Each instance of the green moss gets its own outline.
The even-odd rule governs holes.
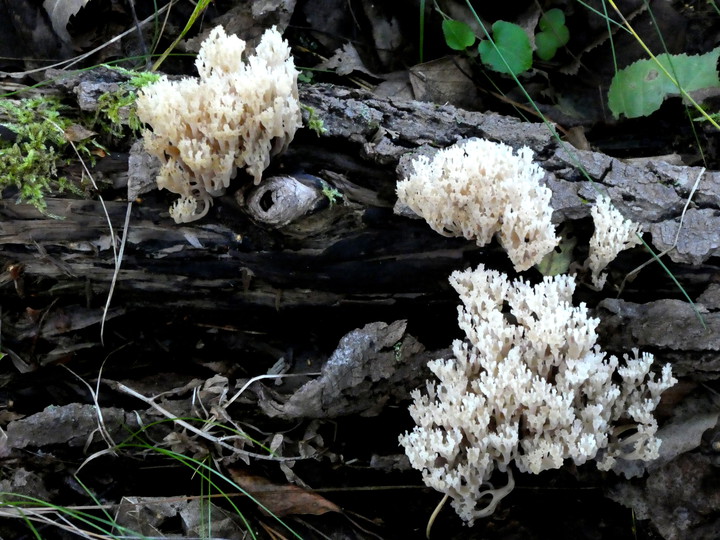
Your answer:
[[[78,156],[65,133],[72,133],[80,122],[78,115],[71,107],[66,106],[56,97],[36,96],[17,100],[0,99],[0,124],[15,134],[0,138],[0,191],[13,187],[17,188],[17,203],[29,203],[42,212],[47,213],[46,196],[69,191],[78,195],[85,195],[82,186],[73,184],[64,176],[58,176],[58,171],[69,164],[78,162]],[[104,94],[98,101],[98,109],[93,118],[85,119],[85,127],[104,134],[104,139],[111,144],[125,138],[139,135],[142,125],[135,111],[135,102],[138,89],[159,79],[158,74],[132,71],[121,68],[110,68],[126,76],[127,80],[120,83],[117,91]],[[102,147],[91,136],[79,141],[70,134],[79,155],[93,164],[95,157],[94,151]]]
[[[147,85],[158,81],[161,77],[158,73],[146,71],[139,71],[131,70],[117,66],[104,65],[109,69],[111,69],[129,77],[129,82],[136,90]]]
[[[323,120],[317,114],[314,108],[306,105],[301,104],[301,108],[308,113],[306,126],[313,131],[319,136],[327,132],[327,130],[324,126]]]
[[[102,95],[98,101],[98,108],[92,122],[93,128],[109,136],[114,140],[122,139],[127,136],[137,137],[141,135],[142,123],[136,113],[135,103],[137,98],[137,90],[156,81],[161,77],[157,73],[133,71],[121,67],[105,66],[129,78],[126,81],[119,83],[119,89]]]
[[[15,136],[0,138],[0,191],[13,187],[17,188],[17,202],[31,204],[45,214],[47,210],[46,196],[69,191],[78,195],[84,195],[82,186],[74,184],[63,176],[58,176],[58,171],[69,164],[77,162],[78,156],[66,135],[72,133],[80,122],[77,112],[65,105],[56,97],[36,96],[17,100],[0,99],[0,124],[12,132]],[[139,135],[142,125],[135,111],[135,103],[138,89],[158,79],[158,74],[131,71],[121,68],[111,68],[125,75],[128,80],[120,83],[118,91],[105,94],[98,101],[99,107],[94,116],[84,121],[85,127],[104,134],[104,139],[112,145],[125,138]],[[77,151],[83,159],[94,162],[96,149],[103,148],[91,136],[79,141],[71,136]]]
[[[0,190],[15,186],[18,190],[18,202],[30,203],[44,213],[47,207],[45,200],[47,194],[68,191],[81,193],[80,189],[72,184],[64,177],[57,177],[57,170],[70,162],[65,152],[69,144],[64,132],[71,127],[72,122],[62,114],[67,108],[62,105],[58,99],[43,96],[18,100],[0,99],[0,124],[7,128],[15,134],[15,140],[0,139]],[[88,154],[89,150],[84,145],[80,145]]]
[[[321,180],[322,186],[322,192],[325,197],[329,200],[331,206],[333,206],[340,200],[344,198],[341,192],[326,182]]]
[[[98,100],[98,106],[93,123],[94,128],[108,135],[113,139],[121,139],[128,135],[127,131],[131,131],[130,135],[139,136],[142,128],[142,123],[136,114],[135,103],[137,96],[136,92],[123,88],[114,92],[103,94]]]

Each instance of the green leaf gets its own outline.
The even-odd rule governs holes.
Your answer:
[[[544,276],[553,276],[567,273],[573,260],[573,251],[577,243],[577,238],[576,238],[570,222],[566,222],[564,229],[560,235],[561,239],[560,243],[551,252],[547,253],[539,263],[535,265],[538,270]]]
[[[492,25],[494,46],[490,40],[481,41],[478,48],[482,61],[492,69],[501,73],[517,75],[529,69],[532,65],[532,48],[528,37],[524,30],[518,25],[504,21],[497,21]]]
[[[720,81],[716,67],[720,53],[720,46],[707,54],[691,56],[684,54],[674,55],[662,54],[657,56],[656,61],[651,59],[638,61],[616,73],[611,83],[608,95],[608,105],[616,119],[622,114],[629,118],[634,118],[648,115],[659,109],[666,97],[681,95],[680,90],[657,64],[662,65],[669,74],[675,78],[679,86],[687,93],[703,89],[720,87]]]
[[[442,28],[446,43],[451,49],[462,51],[471,46],[472,46],[475,41],[475,35],[469,25],[461,21],[447,19],[442,21]]]
[[[554,57],[559,47],[566,45],[569,40],[569,30],[565,24],[565,14],[559,9],[555,8],[546,12],[540,20],[539,25],[541,31],[535,36],[537,56],[543,60],[549,60]]]

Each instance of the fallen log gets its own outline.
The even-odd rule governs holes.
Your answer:
[[[198,223],[177,225],[167,216],[168,193],[152,191],[128,202],[123,199],[125,185],[147,184],[153,173],[139,149],[130,156],[130,172],[105,173],[119,189],[106,195],[105,205],[96,200],[48,199],[48,216],[7,199],[0,202],[0,255],[4,334],[20,341],[30,335],[20,322],[26,309],[65,308],[65,318],[81,320],[67,329],[97,323],[110,290],[123,237],[123,254],[111,305],[128,314],[183,312],[220,321],[229,314],[242,314],[266,329],[283,313],[287,324],[313,317],[318,326],[339,335],[368,321],[395,318],[423,318],[420,328],[452,333],[454,296],[445,281],[452,271],[481,261],[507,271],[511,268],[497,244],[482,249],[462,239],[449,239],[433,233],[423,221],[393,214],[395,184],[413,157],[470,137],[485,137],[517,147],[528,145],[547,174],[545,180],[553,192],[554,221],[559,225],[575,223],[575,234],[586,243],[591,231],[588,202],[604,191],[625,216],[642,224],[656,253],[670,248],[670,269],[691,297],[698,298],[716,273],[720,236],[707,232],[720,230],[720,173],[651,160],[632,165],[603,154],[576,150],[556,140],[545,125],[528,123],[491,113],[470,112],[429,103],[380,99],[365,91],[325,85],[304,86],[300,99],[323,129],[300,131],[289,151],[275,162],[260,186],[241,186],[217,200],[208,217]],[[684,298],[667,274],[656,266],[643,270],[642,283],[626,285],[622,297],[635,303]],[[613,349],[626,350],[639,340],[651,351],[673,350],[673,357],[697,354],[697,341],[691,351],[680,342],[658,344],[638,337],[628,324],[612,327]],[[614,286],[619,285],[624,274],[652,256],[639,248],[622,255],[612,268]],[[43,324],[33,332],[34,339],[51,339],[61,334],[48,326],[54,319],[45,315]],[[714,304],[700,309],[711,332],[720,328]],[[577,296],[593,306],[603,299],[602,294],[584,287]],[[612,311],[619,318],[635,309],[616,300]],[[696,182],[697,187],[678,234],[683,208]],[[68,316],[68,306],[83,306],[82,316]],[[678,310],[656,311],[655,317],[672,318]],[[714,378],[718,373],[714,367],[704,370],[703,378]],[[581,261],[585,253],[580,246],[575,256]]]

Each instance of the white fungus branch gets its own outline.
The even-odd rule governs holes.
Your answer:
[[[526,270],[538,262],[559,243],[552,224],[551,191],[539,183],[545,173],[532,160],[532,151],[528,148],[522,148],[515,154],[509,146],[482,139],[471,139],[439,151],[431,160],[422,155],[413,161],[414,172],[397,184],[398,199],[427,221],[435,231],[446,236],[462,236],[484,247],[496,235],[518,271]]]
[[[572,306],[575,282],[571,276],[547,277],[535,286],[521,280],[510,282],[505,275],[480,266],[473,271],[454,272],[449,280],[461,297],[458,321],[467,338],[453,342],[454,358],[434,360],[428,364],[438,381],[428,381],[425,394],[415,389],[410,412],[417,426],[399,438],[413,466],[421,471],[425,484],[450,496],[456,512],[468,523],[492,513],[498,502],[513,486],[485,490],[495,469],[509,474],[512,462],[520,472],[537,473],[562,466],[567,458],[578,464],[594,459],[599,469],[608,470],[617,458],[649,460],[657,458],[660,442],[655,436],[657,424],[652,414],[660,399],[660,394],[676,382],[667,364],[658,378],[650,374],[652,355],[635,351],[621,361],[604,353],[596,343],[598,320],[590,317],[586,305]]]
[[[620,252],[642,243],[639,236],[642,232],[640,225],[625,218],[612,204],[611,200],[606,195],[601,195],[591,209],[591,215],[594,222],[595,230],[590,240],[589,249],[589,254],[586,264],[592,272],[593,286],[600,290],[604,286],[607,275],[600,272],[617,257]]]
[[[164,77],[140,91],[137,101],[137,112],[140,119],[153,127],[144,133],[146,150],[160,159],[163,164],[157,180],[159,186],[181,195],[169,212],[177,223],[198,220],[207,213],[214,197],[222,194],[239,169],[244,167],[258,185],[271,157],[283,151],[292,139],[301,122],[297,85],[297,74],[288,45],[274,27],[264,33],[254,55],[244,60],[245,42],[233,35],[229,35],[218,25],[203,43],[196,61],[199,77],[172,81]]]

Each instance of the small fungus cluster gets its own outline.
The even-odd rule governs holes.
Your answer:
[[[551,191],[539,183],[544,174],[541,168],[533,163],[531,149],[523,148],[516,155],[509,146],[482,139],[471,139],[440,151],[431,159],[422,155],[413,161],[413,172],[397,186],[398,198],[424,219],[436,232],[448,236],[462,236],[483,246],[489,243],[495,234],[518,271],[526,270],[541,260],[543,256],[554,248],[559,242],[551,222],[552,212],[549,202],[552,195]]]

